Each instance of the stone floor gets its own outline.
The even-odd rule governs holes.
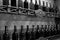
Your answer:
[[[47,39],[49,40],[60,40],[60,35],[56,35],[50,38]]]
[[[60,35],[53,35],[55,36],[45,37],[47,38],[41,37],[38,39],[36,40],[60,40]]]

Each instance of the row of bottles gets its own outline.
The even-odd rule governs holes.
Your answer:
[[[32,3],[31,8],[31,9],[38,10],[38,7],[37,0],[35,0],[35,6],[32,2],[32,0],[31,1],[31,5]],[[25,0],[24,3],[24,8],[27,8],[28,10],[28,4],[27,0]],[[32,9],[33,4],[34,6]]]
[[[20,30],[19,35],[18,35],[16,26],[14,26],[14,32],[12,34],[12,40],[19,40],[17,39],[22,40],[35,40],[41,37],[47,37],[55,35],[60,34],[60,30],[58,30],[56,26],[55,28],[54,26],[50,28],[49,27],[48,25],[48,29],[46,25],[44,28],[42,24],[40,28],[38,24],[36,30],[34,27],[36,26],[32,25],[32,28],[30,32],[29,24],[28,26],[27,24],[26,32],[23,33],[23,25],[21,25],[21,29]],[[3,35],[3,40],[10,40],[10,35],[8,31],[8,27],[6,25],[5,27],[5,31]],[[1,34],[0,36],[0,40],[1,40]],[[54,28],[53,29],[53,27],[54,27]]]
[[[45,2],[43,1],[43,5],[41,6],[41,1],[39,0],[39,6],[37,2],[37,0],[35,0],[35,4],[33,4],[32,0],[30,0],[30,3],[28,3],[28,1],[26,0],[23,3],[22,0],[18,0],[18,7],[27,8],[27,9],[33,9],[33,10],[37,10],[40,9],[46,12],[54,12],[57,13],[58,10],[58,8],[54,6],[54,4],[53,4],[53,8],[50,2],[50,7],[48,7],[48,2],[46,2],[46,6],[45,6]],[[17,3],[16,0],[11,0],[11,6],[16,6],[16,4]],[[5,2],[5,0],[3,0],[3,5],[8,5],[9,2],[8,2],[9,0],[8,0]],[[6,4],[4,4],[4,3],[6,3]],[[7,3],[8,2],[8,3]]]
[[[43,6],[41,6],[41,1],[39,0],[39,4],[38,6],[37,0],[35,0],[35,4],[33,4],[32,0],[31,0],[30,7],[30,9],[36,10],[40,9],[46,12],[53,12],[57,13],[58,9],[58,8],[54,6],[54,5],[53,3],[53,8],[50,2],[50,7],[48,7],[48,2],[46,2],[46,6],[45,7],[45,2],[43,0]],[[23,5],[25,9],[26,7],[28,9],[29,8],[29,4],[27,0],[24,1],[24,5]],[[57,10],[56,11],[56,9],[57,9]]]

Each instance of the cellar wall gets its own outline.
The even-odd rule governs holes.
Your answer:
[[[28,25],[29,25],[30,28],[32,28],[32,25],[35,25],[35,29],[38,24],[41,28],[41,25],[45,26],[46,25],[55,25],[55,21],[54,18],[42,17],[33,17],[29,16],[25,15],[27,16],[23,15],[16,15],[4,14],[0,14],[0,30],[4,30],[4,26],[7,25],[9,29],[9,30],[13,30],[14,29],[14,25],[16,25],[18,30],[19,28],[20,30],[20,26],[23,25],[25,29],[27,24]]]

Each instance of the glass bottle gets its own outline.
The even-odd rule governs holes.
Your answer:
[[[3,40],[10,40],[10,36],[8,32],[8,28],[9,27],[5,26],[5,31],[3,35]]]
[[[27,0],[25,0],[24,3],[24,8],[27,8],[28,10],[28,4]]]
[[[23,34],[23,25],[21,25],[21,28],[19,36],[19,40],[23,40],[24,35]]]
[[[38,10],[38,7],[37,0],[35,0],[35,6],[34,4],[35,10]]]
[[[30,9],[34,10],[34,5],[32,0],[31,0],[30,5]]]
[[[12,40],[18,40],[18,35],[17,30],[15,25],[14,27],[14,31],[12,35]]]
[[[31,37],[31,39],[29,40],[35,40],[35,36],[34,29],[34,25],[32,25]]]
[[[39,0],[39,9],[41,9],[41,1]]]
[[[40,36],[39,29],[39,25],[37,25],[37,27],[35,37],[37,40]]]
[[[29,29],[29,25],[27,25],[27,29],[25,34],[26,38],[26,40],[30,40],[30,34]]]
[[[45,2],[43,0],[43,5],[42,10],[45,11],[46,11]]]

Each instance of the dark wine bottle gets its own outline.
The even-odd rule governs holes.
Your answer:
[[[50,36],[52,36],[52,28],[50,28]],[[50,24],[50,26],[51,26],[51,25]]]
[[[50,36],[50,32],[49,25],[47,25],[48,35],[49,36]]]
[[[23,25],[21,25],[21,28],[19,36],[19,40],[23,40],[24,35],[23,34]]]
[[[42,31],[41,34],[43,38],[44,36],[44,29],[43,25],[40,26],[42,27],[41,30]]]
[[[39,31],[39,25],[37,25],[36,34],[35,33],[35,38],[38,39],[40,34]]]
[[[52,27],[54,27],[53,29],[54,31],[53,32],[55,36],[55,26]]]
[[[52,35],[54,35],[54,26],[52,24],[52,32],[53,30]]]
[[[43,36],[41,35],[42,33],[42,28],[40,26],[39,31],[39,37]]]
[[[9,5],[9,0],[3,0],[3,5]],[[7,7],[2,8],[5,10],[7,10]]]
[[[11,0],[11,6],[16,6],[16,0]]]
[[[1,40],[1,33],[0,35],[0,40]]]
[[[46,34],[48,38],[49,34],[49,30],[47,29],[49,29],[47,25],[46,26]]]
[[[31,37],[31,39],[29,40],[35,40],[35,36],[34,29],[34,25],[32,25]]]
[[[52,27],[51,25],[51,36],[53,36],[53,32]]]
[[[28,4],[27,0],[25,0],[24,3],[24,8],[27,8],[28,10]]]
[[[56,25],[56,36],[58,33],[58,25]]]
[[[14,26],[14,31],[12,35],[12,40],[18,40],[18,35],[17,30],[15,24]]]
[[[50,5],[49,12],[52,12],[53,10],[52,5],[51,7],[51,2]]]
[[[47,37],[47,25],[45,25],[44,33],[44,37]]]
[[[51,36],[51,29],[49,24],[48,26],[49,32],[49,36]]]
[[[38,10],[38,7],[37,0],[35,0],[35,6],[34,4],[35,10]]]
[[[10,40],[10,36],[8,32],[8,28],[9,27],[5,26],[5,31],[3,35],[3,40]]]
[[[43,0],[43,5],[42,10],[45,11],[46,11],[45,2]]]
[[[29,25],[27,25],[27,29],[25,34],[26,38],[26,40],[30,40],[30,34],[29,29]]]
[[[57,6],[56,8],[55,6],[55,13],[57,13],[59,11]]]
[[[46,12],[49,12],[48,2],[46,2]]]

